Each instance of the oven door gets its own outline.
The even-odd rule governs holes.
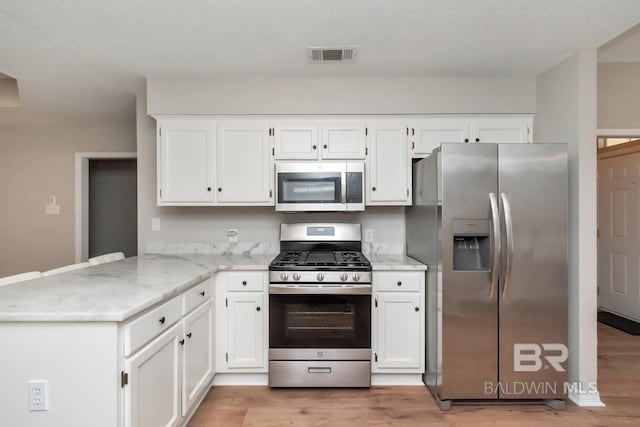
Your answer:
[[[309,286],[298,293],[281,293],[282,287],[270,289],[269,302],[269,351],[276,349],[311,349],[315,351],[319,349],[366,349],[365,354],[370,358],[371,338],[371,286],[368,287],[368,293],[362,291],[368,286],[359,287],[357,293],[342,293],[335,289],[329,292],[319,289],[314,293]]]

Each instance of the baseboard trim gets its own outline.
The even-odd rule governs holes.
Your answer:
[[[219,373],[214,376],[212,386],[268,386],[268,374],[264,373]]]
[[[371,386],[424,386],[424,383],[422,381],[422,374],[387,374],[377,373],[371,375]]]
[[[570,392],[568,395],[569,400],[578,406],[583,407],[605,407],[606,405],[601,401],[600,397],[599,392],[592,393],[580,392]]]

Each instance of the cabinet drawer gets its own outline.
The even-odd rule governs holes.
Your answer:
[[[422,272],[383,272],[379,273],[374,273],[374,285],[378,291],[390,291],[399,292],[408,291],[415,292],[420,291],[421,276],[425,273]]]
[[[213,287],[214,279],[208,279],[190,289],[183,294],[183,314],[185,315],[201,304],[209,299],[213,296]]]
[[[124,325],[124,356],[130,355],[164,331],[179,320],[182,314],[182,297],[178,296],[130,322]]]
[[[263,272],[244,272],[242,273],[228,273],[227,284],[227,291],[264,291],[264,287],[266,278]]]

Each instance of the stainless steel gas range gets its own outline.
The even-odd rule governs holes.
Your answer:
[[[361,251],[361,225],[340,223],[325,224],[309,223],[281,224],[281,252],[272,262],[269,268],[269,386],[274,387],[370,387],[371,367],[371,265]]]

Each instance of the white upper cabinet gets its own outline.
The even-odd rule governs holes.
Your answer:
[[[474,119],[470,122],[471,132],[471,137],[470,142],[493,143],[526,143],[531,142],[531,136],[532,118],[513,118],[505,117],[497,118],[484,118]]]
[[[215,138],[215,124],[209,120],[168,120],[158,122],[159,139],[157,148],[158,162],[158,205],[205,204],[213,202],[215,198],[213,188],[215,163],[213,157]]]
[[[217,178],[216,185],[217,200],[219,204],[239,205],[273,205],[273,166],[268,124],[264,122],[233,121],[235,122],[222,122],[217,124],[216,153]]]
[[[366,127],[364,123],[323,123],[321,126],[322,133],[321,144],[322,144],[321,151],[323,159],[366,159]]]
[[[433,149],[437,147],[443,142],[456,142],[458,143],[469,142],[469,132],[470,125],[468,120],[452,119],[426,119],[411,123],[411,130],[410,135],[412,154],[415,157],[424,157],[430,155]]]
[[[291,122],[287,123],[274,124],[274,156],[276,160],[315,159],[319,158],[319,139],[318,137],[319,127],[317,123],[302,123]]]
[[[369,124],[368,130],[368,138],[367,142],[369,150],[368,160],[366,170],[366,205],[370,206],[377,205],[411,205],[411,179],[410,156],[407,139],[408,128],[404,123],[391,121],[387,122],[382,121]]]

